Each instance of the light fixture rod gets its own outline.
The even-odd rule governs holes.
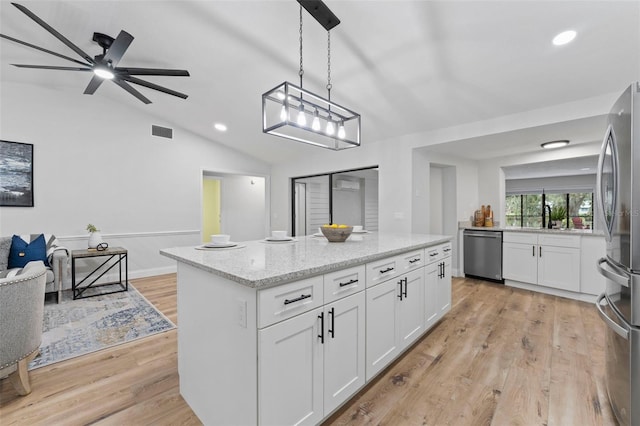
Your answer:
[[[323,1],[319,0],[297,0],[299,4],[307,10],[311,15],[313,17],[328,31],[340,24],[340,21],[334,13],[325,5]]]

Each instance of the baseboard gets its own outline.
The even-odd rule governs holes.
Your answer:
[[[584,293],[580,293],[558,289],[532,284],[509,280],[505,280],[505,285],[526,290],[572,299],[590,303],[595,303],[598,296]]]
[[[153,268],[142,270],[130,271],[129,275],[129,279],[145,278],[148,277],[168,274],[177,272],[177,263],[176,265],[170,266],[165,267]]]

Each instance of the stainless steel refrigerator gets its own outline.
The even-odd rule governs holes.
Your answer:
[[[606,279],[606,290],[598,299],[596,305],[602,318],[607,325],[606,338],[606,370],[607,390],[612,408],[620,425],[640,425],[640,82],[634,82],[619,97],[608,116],[608,126],[604,138],[598,164],[596,199],[600,226],[604,231],[607,244],[607,255],[598,261],[598,270]]]

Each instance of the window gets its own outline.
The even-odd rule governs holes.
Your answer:
[[[538,228],[542,227],[542,219],[543,215],[542,206],[545,204],[550,206],[552,211],[552,218],[561,222],[561,227],[572,229],[576,228],[593,229],[593,192],[580,192],[578,193],[522,194],[507,194],[505,202],[505,214],[506,226],[515,227],[527,227]]]

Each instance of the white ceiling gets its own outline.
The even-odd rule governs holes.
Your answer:
[[[343,22],[332,31],[332,100],[362,114],[362,145],[388,138],[470,123],[622,91],[632,80],[640,78],[640,1],[362,1],[328,0],[324,1]],[[150,81],[189,94],[187,101],[145,88],[139,90],[154,102],[147,106],[113,84],[103,84],[93,96],[98,103],[103,96],[142,110],[199,135],[230,146],[267,161],[277,161],[299,155],[311,155],[319,149],[261,133],[261,94],[285,80],[298,84],[298,5],[294,0],[268,1],[155,1],[46,1],[20,2],[92,56],[101,52],[91,38],[94,31],[116,36],[122,28],[136,37],[119,66],[188,69],[192,77],[149,77]],[[0,39],[0,80],[43,85],[56,90],[82,93],[90,78],[86,73],[19,69],[8,64],[72,65],[65,60]],[[458,143],[487,145],[475,150],[478,157],[529,149],[550,138],[577,138],[596,140],[594,129],[601,130],[598,119],[523,130],[516,145],[511,137],[479,138]],[[325,91],[327,65],[326,32],[304,11],[304,87],[322,95]],[[76,54],[4,0],[0,4],[0,32],[69,56]],[[579,32],[574,43],[557,48],[550,43],[554,35],[569,28]],[[211,124],[221,121],[230,127],[227,133],[216,132]]]

